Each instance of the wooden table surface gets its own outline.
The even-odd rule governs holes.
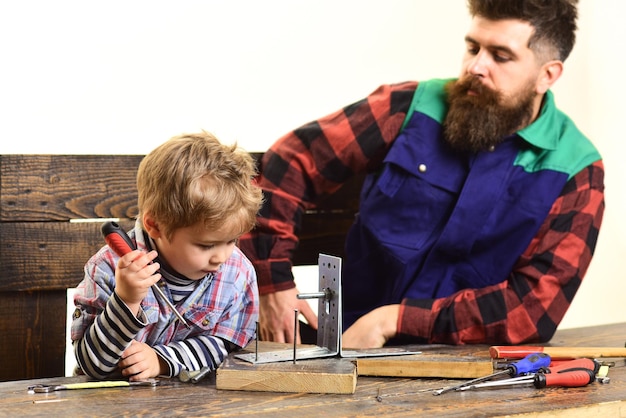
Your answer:
[[[339,416],[385,417],[444,416],[460,417],[485,416],[511,416],[527,414],[557,417],[626,416],[626,363],[624,358],[616,358],[609,372],[610,384],[595,383],[579,388],[553,388],[535,389],[530,387],[451,392],[433,397],[432,390],[462,381],[432,378],[399,378],[359,376],[355,394],[347,395],[276,393],[216,390],[214,374],[196,384],[181,382],[177,379],[162,379],[157,387],[108,388],[58,391],[51,393],[28,393],[27,386],[35,384],[62,384],[85,381],[84,377],[66,377],[0,382],[0,416],[63,416],[72,417],[95,416],[181,416],[189,417],[208,416],[334,417]],[[623,347],[626,340],[626,323],[558,331],[549,346],[608,347]]]

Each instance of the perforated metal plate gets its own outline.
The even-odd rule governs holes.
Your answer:
[[[317,347],[296,348],[295,353],[296,360],[329,357],[339,355],[340,337],[341,277],[341,258],[320,253],[318,260],[318,291],[328,294],[331,298],[318,298],[318,324]],[[289,349],[267,352],[236,354],[235,357],[254,364],[258,364],[294,360],[294,350]]]
[[[413,351],[406,347],[387,347],[372,349],[358,349],[342,350],[341,345],[342,326],[341,303],[341,276],[342,262],[341,258],[320,253],[318,260],[319,278],[318,292],[328,295],[323,298],[318,298],[318,322],[317,345],[313,347],[278,350],[269,352],[236,354],[236,358],[255,364],[318,358],[337,356],[354,358],[414,354],[420,354],[422,351]]]

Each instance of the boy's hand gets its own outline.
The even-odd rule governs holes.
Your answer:
[[[119,297],[123,300],[135,315],[138,314],[141,301],[145,298],[150,287],[161,279],[161,274],[157,272],[161,266],[157,263],[151,263],[157,256],[157,252],[153,250],[148,253],[139,250],[135,250],[128,253],[119,259],[115,273],[116,283],[115,291]]]
[[[132,340],[130,346],[124,351],[118,364],[123,376],[127,376],[132,381],[143,380],[156,377],[166,372],[161,370],[162,362],[154,349],[148,345],[144,343]]]

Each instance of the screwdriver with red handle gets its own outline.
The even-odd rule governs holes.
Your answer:
[[[564,387],[581,387],[593,382],[599,369],[599,363],[591,359],[585,358],[573,360],[560,363],[556,366],[550,367],[539,371],[533,375],[476,384],[465,386],[458,389],[462,391],[484,388],[525,385],[533,385],[538,388],[557,386]]]
[[[127,234],[116,222],[109,221],[103,224],[101,228],[105,241],[114,252],[121,257],[126,254],[136,249],[135,245]],[[157,284],[153,284],[151,287],[154,292],[166,303],[180,321],[182,323],[188,328],[190,328],[190,326],[181,314],[176,309],[172,303],[158,286]]]

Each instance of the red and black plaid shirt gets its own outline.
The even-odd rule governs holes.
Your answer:
[[[592,258],[604,210],[603,161],[597,161],[571,178],[552,207],[542,226],[505,281],[499,284],[478,289],[467,289],[445,298],[430,300],[402,300],[398,324],[399,334],[418,338],[431,343],[487,343],[516,344],[550,339],[571,303]],[[266,195],[266,202],[258,219],[258,227],[241,238],[240,246],[252,261],[257,271],[260,293],[265,294],[294,287],[290,256],[298,241],[295,232],[303,211],[337,189],[355,173],[376,170],[400,130],[417,86],[416,81],[382,86],[366,98],[330,115],[307,124],[279,139],[264,155],[262,172],[258,180]],[[507,312],[505,320],[500,313],[490,320],[491,312]]]

